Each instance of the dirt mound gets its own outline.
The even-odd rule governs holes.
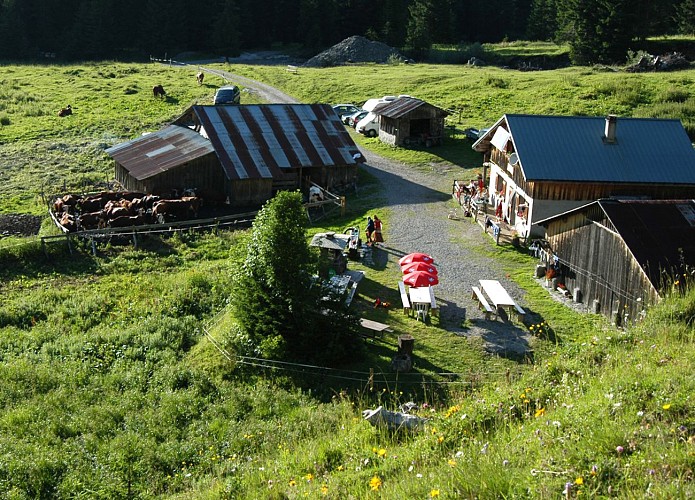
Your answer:
[[[343,65],[347,63],[364,63],[368,62],[381,63],[386,63],[392,56],[397,58],[404,59],[397,50],[383,43],[369,40],[361,36],[353,36],[346,39],[308,60],[304,65],[310,67],[326,67]]]
[[[25,214],[4,214],[0,216],[0,238],[4,236],[29,236],[37,234],[41,226],[42,218],[38,216]]]

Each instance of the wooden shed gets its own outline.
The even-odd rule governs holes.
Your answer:
[[[489,172],[488,202],[494,206],[501,205],[504,220],[523,236],[543,236],[543,229],[535,222],[602,198],[613,197],[639,197],[653,199],[682,199],[695,198],[695,151],[680,121],[667,119],[600,117],[578,117],[506,114],[472,145],[475,150],[484,154],[483,168]]]
[[[263,105],[192,106],[171,125],[159,131],[107,149],[116,162],[116,178],[128,189],[135,189],[153,193],[191,188],[209,201],[225,202],[238,207],[259,206],[280,190],[307,189],[309,180],[329,190],[356,184],[357,166],[364,158],[340,120],[328,104],[272,104]]]
[[[395,146],[423,145],[428,147],[441,144],[444,136],[444,121],[449,112],[419,99],[408,97],[400,97],[394,100],[377,105],[373,111],[379,118],[380,124],[379,137],[382,142]]]
[[[609,316],[618,326],[642,319],[646,309],[660,300],[664,292],[683,286],[695,276],[695,200],[632,200],[603,199],[538,222],[545,228],[548,245],[539,251],[545,268],[552,268],[574,299],[587,305],[589,310]]]

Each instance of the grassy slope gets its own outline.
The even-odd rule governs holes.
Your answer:
[[[362,390],[323,403],[293,388],[294,374],[232,365],[202,337],[201,328],[225,304],[231,266],[240,258],[243,235],[230,234],[221,239],[178,237],[134,251],[104,248],[99,257],[69,257],[55,246],[55,264],[46,264],[39,248],[17,247],[0,254],[0,376],[4,382],[0,388],[0,491],[10,498],[85,494],[112,498],[130,495],[217,498],[315,497],[325,492],[329,498],[369,497],[371,478],[379,477],[384,497],[528,497],[557,497],[570,481],[570,495],[642,496],[647,490],[658,497],[692,496],[693,442],[693,295],[667,302],[640,327],[623,333],[609,328],[597,317],[576,315],[548,298],[530,279],[533,260],[510,249],[484,245],[476,249],[509,264],[509,273],[528,291],[527,303],[551,325],[554,342],[543,335],[535,341],[535,365],[524,365],[483,355],[480,347],[432,326],[415,325],[396,311],[374,310],[368,306],[376,295],[391,299],[398,270],[371,271],[355,305],[365,316],[392,324],[391,345],[370,344],[362,359],[336,373],[309,375]],[[339,70],[302,70],[294,76],[275,68],[234,68],[279,85],[307,101],[359,101],[374,95],[401,92],[423,97],[445,107],[467,106],[458,124],[484,126],[510,111],[503,103],[526,102],[530,112],[539,92],[548,101],[582,104],[570,91],[620,84],[615,75],[582,69],[530,74],[491,69],[413,66],[389,68],[369,66]],[[91,162],[88,145],[113,132],[108,139],[130,137],[167,121],[186,107],[185,101],[161,103],[149,99],[150,82],[166,77],[168,93],[203,99],[212,91],[192,85],[193,71],[140,65],[133,74],[146,74],[125,84],[139,88],[140,121],[119,115],[132,95],[113,89],[102,99],[99,85],[113,85],[112,78],[100,80],[99,73],[127,74],[129,65],[95,65],[80,76],[97,86],[79,100],[50,78],[41,79],[34,68],[7,68],[17,78],[34,79],[32,93],[61,97],[42,104],[46,110],[70,102],[81,112],[83,99],[100,103],[90,121],[61,122],[48,114],[34,118],[11,111],[12,125],[0,128],[3,150],[19,157],[33,152],[36,164],[57,159],[35,147],[33,129],[45,123],[38,145],[64,144]],[[448,386],[450,399],[430,385],[412,386],[386,377],[397,334],[415,333],[422,362],[436,359],[436,366],[418,366],[425,381],[442,379],[433,372],[448,371],[464,374]],[[382,403],[390,409],[414,396],[432,406],[420,412],[431,420],[426,432],[403,436],[378,432],[359,418],[359,410]],[[323,222],[326,228],[343,229],[379,207],[379,197],[367,186],[344,217]],[[49,170],[72,179],[108,170],[106,161],[78,167],[64,157]],[[588,100],[606,106],[588,114],[611,112],[620,98],[616,90]],[[686,72],[663,75],[653,94],[693,76]],[[440,159],[426,152],[408,151],[401,158],[423,165]],[[470,144],[463,141],[441,155],[465,158]],[[35,186],[41,174],[18,168],[9,177],[28,175],[23,181]],[[232,331],[225,321],[210,330],[224,343]],[[370,391],[364,374],[371,366],[377,373],[375,388]],[[656,76],[650,75],[632,85],[646,89]],[[8,193],[19,196],[17,207],[31,206],[14,187]],[[378,76],[355,81],[357,71]],[[677,85],[692,94],[692,83]],[[60,68],[68,76],[78,68]]]

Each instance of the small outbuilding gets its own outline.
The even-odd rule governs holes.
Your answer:
[[[444,136],[444,121],[449,112],[420,99],[409,97],[400,97],[394,100],[377,105],[373,111],[379,118],[379,137],[382,142],[394,146],[405,146],[422,145],[429,147],[440,144]]]
[[[540,221],[539,225],[545,228],[547,244],[539,249],[541,260],[551,276],[566,289],[576,302],[584,303],[590,311],[607,315],[619,326],[642,319],[645,309],[661,300],[664,293],[680,288],[685,289],[686,284],[695,279],[695,200],[644,200],[602,199]]]
[[[113,147],[106,151],[116,162],[116,178],[126,189],[154,193],[193,189],[209,202],[223,202],[236,207],[260,206],[278,191],[300,189],[308,192],[310,181],[331,191],[356,184],[358,165],[364,158],[338,117],[328,104],[271,104],[265,105],[193,106],[170,125],[161,130]]]

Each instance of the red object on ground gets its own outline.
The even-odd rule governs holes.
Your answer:
[[[423,262],[429,264],[433,264],[434,262],[433,258],[427,254],[421,253],[411,253],[401,258],[398,262],[400,266],[402,266],[416,262]]]
[[[438,277],[423,271],[415,271],[408,274],[403,277],[403,282],[408,285],[415,288],[438,284]]]
[[[433,275],[438,275],[438,271],[434,265],[423,262],[415,262],[401,266],[401,270],[404,274],[408,274],[415,271],[423,271]]]

